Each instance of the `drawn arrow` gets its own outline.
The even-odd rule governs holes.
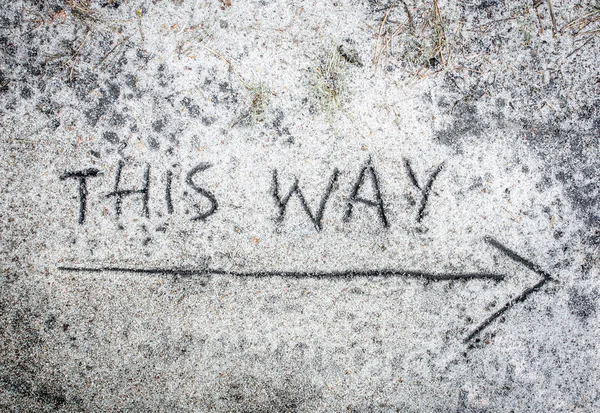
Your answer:
[[[523,291],[521,294],[512,299],[482,322],[463,340],[465,344],[477,336],[488,326],[495,320],[506,312],[518,303],[524,302],[529,296],[540,289],[549,281],[554,280],[551,276],[539,266],[528,260],[489,236],[484,237],[484,239],[487,243],[494,247],[514,261],[523,265],[533,271],[542,276],[542,279],[532,286]]]
[[[441,273],[396,269],[353,270],[329,271],[238,271],[209,268],[190,269],[170,268],[140,268],[109,266],[92,267],[76,266],[58,266],[58,270],[64,272],[77,272],[98,273],[111,272],[147,275],[171,275],[177,277],[191,278],[208,274],[240,277],[263,278],[276,277],[295,278],[336,279],[346,279],[366,277],[399,278],[414,278],[437,282],[457,280],[486,280],[501,281],[505,279],[505,275],[501,274],[481,272],[465,273]],[[464,343],[468,342],[480,334],[486,327],[516,304],[524,301],[532,294],[541,288],[544,284],[553,279],[550,275],[535,264],[519,255],[499,242],[490,237],[485,237],[484,240],[514,261],[519,263],[542,276],[541,280],[533,286],[528,288],[486,319],[465,338]]]

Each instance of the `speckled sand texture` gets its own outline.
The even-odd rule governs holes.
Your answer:
[[[275,1],[205,0],[0,1],[0,412],[600,412],[600,288],[598,250],[600,243],[600,4],[595,1],[403,0]]]

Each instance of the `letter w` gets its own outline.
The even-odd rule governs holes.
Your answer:
[[[307,203],[305,198],[302,193],[299,186],[299,182],[296,177],[292,186],[286,195],[281,198],[279,187],[278,173],[276,168],[273,172],[273,182],[272,193],[279,210],[277,221],[281,223],[284,219],[288,203],[292,195],[296,194],[303,208],[318,231],[322,230],[322,220],[327,202],[333,190],[339,174],[338,170],[334,169],[332,176],[330,177],[328,185],[322,197],[316,214],[313,213]]]

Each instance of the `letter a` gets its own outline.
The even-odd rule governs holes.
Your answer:
[[[350,221],[353,211],[354,203],[360,203],[377,208],[377,213],[382,224],[386,229],[389,225],[385,212],[385,207],[382,199],[377,175],[375,170],[371,163],[371,158],[369,157],[368,161],[363,167],[360,172],[357,180],[348,199],[347,207],[344,218],[346,222]],[[363,184],[367,174],[369,175],[374,189],[375,200],[366,199],[358,195]]]

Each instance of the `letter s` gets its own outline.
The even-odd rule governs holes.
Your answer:
[[[198,173],[203,171],[211,167],[212,165],[208,163],[202,163],[192,169],[187,175],[186,180],[186,184],[190,186],[194,190],[208,199],[211,205],[207,211],[201,211],[199,205],[197,204],[194,205],[198,212],[198,215],[192,218],[193,222],[199,220],[203,221],[210,216],[215,213],[218,207],[218,203],[214,195],[209,191],[196,185],[193,180],[194,176]]]

